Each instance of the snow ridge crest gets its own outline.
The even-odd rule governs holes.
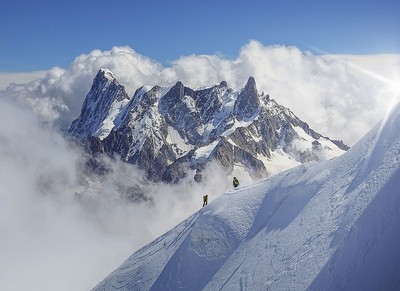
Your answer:
[[[398,229],[400,222],[400,165],[399,161],[400,145],[400,105],[397,105],[390,116],[339,158],[313,163],[307,163],[254,184],[225,192],[187,219],[145,247],[139,250],[95,287],[94,291],[125,290],[350,290],[399,290],[400,251],[400,233]]]

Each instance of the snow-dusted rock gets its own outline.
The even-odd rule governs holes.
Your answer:
[[[180,82],[169,88],[160,86],[138,88],[131,99],[127,95],[124,88],[110,71],[104,69],[99,71],[83,104],[81,114],[72,124],[69,130],[70,134],[84,141],[92,152],[119,156],[125,161],[136,164],[145,171],[150,179],[157,181],[175,182],[188,175],[193,175],[197,181],[201,181],[205,165],[212,161],[218,161],[226,170],[228,174],[244,171],[253,178],[261,178],[307,161],[327,159],[340,155],[348,148],[341,143],[331,140],[315,132],[288,109],[279,105],[267,95],[258,93],[254,78],[250,77],[245,87],[239,91],[234,91],[224,82],[210,87],[197,90],[186,87]],[[206,154],[198,155],[206,149],[210,151]]]

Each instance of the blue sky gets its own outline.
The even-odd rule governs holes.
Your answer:
[[[319,1],[315,0],[293,1],[278,1],[258,0],[236,1],[217,0],[187,1],[182,0],[166,1],[142,0],[102,1],[75,0],[69,1],[39,1],[15,0],[2,3],[0,13],[0,72],[11,72],[45,70],[55,66],[66,68],[76,56],[96,49],[108,50],[115,46],[129,46],[139,53],[147,56],[165,65],[181,56],[193,54],[212,54],[219,53],[230,58],[236,57],[240,49],[252,38],[266,45],[280,44],[297,46],[302,50],[309,50],[314,53],[355,54],[400,53],[400,1],[395,0],[355,1]]]

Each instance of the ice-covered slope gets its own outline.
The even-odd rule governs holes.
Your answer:
[[[336,159],[317,163],[308,163],[279,174],[259,183],[227,192],[173,229],[134,254],[94,289],[97,290],[296,290],[400,290],[400,280],[400,105],[381,126],[377,126],[349,151]]]

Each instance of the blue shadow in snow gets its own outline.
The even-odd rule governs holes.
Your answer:
[[[269,190],[264,199],[260,207],[254,222],[247,235],[246,239],[250,239],[252,238],[263,229],[270,231],[276,229],[283,229],[287,227],[301,212],[311,199],[313,197],[317,194],[321,187],[320,183],[315,182],[309,184],[303,183],[297,184],[294,186],[283,188],[278,188]]]

